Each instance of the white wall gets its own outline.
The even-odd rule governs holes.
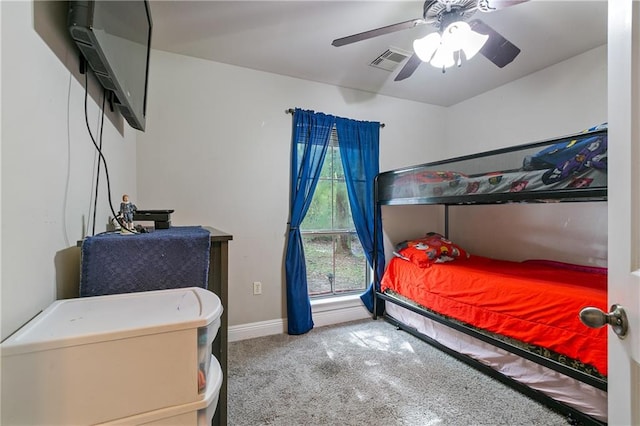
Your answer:
[[[66,2],[19,2],[1,1],[2,81],[2,176],[1,324],[2,340],[57,298],[73,296],[79,281],[79,251],[75,245],[91,228],[92,205],[95,159],[94,147],[87,134],[84,116],[84,89],[76,78],[78,63],[77,55],[66,32]],[[123,190],[135,193],[135,132],[116,118],[105,119],[103,142],[116,204]],[[106,202],[103,175],[97,212],[96,232],[104,231],[109,214]],[[89,118],[95,134],[100,113],[94,101],[89,99]]]
[[[285,110],[296,107],[362,120],[381,121],[387,125],[381,131],[381,170],[429,159],[430,147],[420,142],[427,133],[441,141],[445,109],[301,80],[153,50],[151,65],[151,91],[149,95],[149,130],[138,138],[138,206],[145,208],[173,208],[172,223],[178,225],[199,224],[212,226],[234,235],[230,245],[229,298],[229,323],[233,325],[284,318],[286,314],[283,265],[289,197],[289,170],[292,118]],[[257,297],[252,294],[252,281],[263,282],[263,294]]]
[[[442,153],[446,158],[547,139],[578,132],[606,121],[607,115],[607,50],[605,45],[455,105],[447,109],[447,148]]]
[[[451,107],[447,111],[447,150],[441,154],[447,157],[462,155],[576,133],[607,121],[607,46],[603,46]],[[522,260],[528,258],[544,258],[576,263],[600,266],[607,266],[607,203],[563,203],[551,205],[530,205],[453,207],[450,212],[450,237],[473,253],[511,260]]]

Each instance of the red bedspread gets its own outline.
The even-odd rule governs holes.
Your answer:
[[[564,267],[560,264],[540,262],[511,262],[491,259],[479,256],[473,256],[469,259],[431,265],[426,268],[421,268],[408,261],[397,258],[391,259],[381,283],[382,291],[390,289],[434,311],[474,326],[528,343],[544,347],[594,367],[603,375],[607,375],[607,328],[591,329],[580,323],[578,313],[583,308],[592,305],[607,312],[607,273],[596,273]]]

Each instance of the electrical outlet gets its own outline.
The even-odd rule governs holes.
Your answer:
[[[253,293],[254,295],[258,295],[262,294],[262,283],[258,281],[254,282],[253,283]]]

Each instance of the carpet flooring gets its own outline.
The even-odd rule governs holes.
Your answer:
[[[568,425],[564,417],[434,348],[383,320],[364,320],[339,325],[317,328],[302,336],[276,335],[229,343],[228,357],[228,422],[229,426],[256,425],[468,425]]]

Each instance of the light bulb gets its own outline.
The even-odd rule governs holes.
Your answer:
[[[437,50],[433,56],[430,62],[431,65],[437,68],[447,68],[451,67],[455,65],[455,61],[453,51],[447,48],[443,42]]]
[[[441,43],[441,37],[439,33],[433,32],[422,38],[414,40],[413,45],[414,51],[421,61],[426,62],[430,62],[436,51],[440,47]]]
[[[448,25],[443,33],[442,38],[442,44],[446,46],[449,50],[453,51],[457,51],[463,49],[467,40],[467,35],[472,31],[468,23],[461,21],[457,21],[459,22],[454,22]]]
[[[466,39],[462,49],[464,52],[467,60],[471,59],[474,56],[478,53],[487,41],[489,37],[488,35],[484,35],[473,31],[469,31],[466,35]]]
[[[483,35],[472,31],[470,25],[463,21],[460,21],[451,23],[447,26],[441,36],[438,32],[431,33],[420,39],[414,40],[413,47],[416,54],[422,62],[428,62],[434,67],[444,69],[456,65],[460,66],[462,61],[461,54],[462,50],[467,61],[477,54],[484,45],[488,39],[488,35]]]

